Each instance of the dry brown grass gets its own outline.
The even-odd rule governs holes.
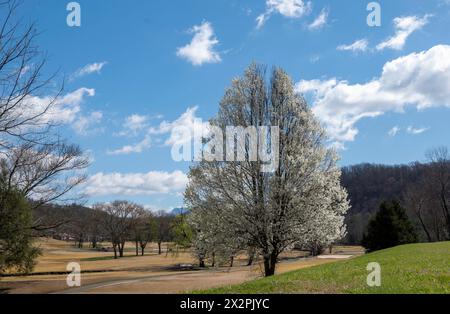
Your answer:
[[[134,243],[126,243],[125,258],[115,260],[109,258],[114,254],[110,252],[100,252],[95,250],[75,248],[72,243],[48,239],[39,239],[37,245],[41,248],[43,253],[39,259],[34,273],[66,272],[66,265],[70,262],[79,262],[83,271],[100,271],[96,273],[82,273],[82,287],[70,289],[66,286],[66,275],[46,275],[7,277],[0,280],[0,289],[9,289],[8,293],[50,293],[54,292],[83,293],[176,293],[194,290],[205,289],[240,283],[262,276],[262,263],[257,263],[251,267],[245,267],[246,259],[244,255],[236,257],[234,268],[223,267],[199,271],[176,271],[170,268],[180,264],[192,264],[196,262],[189,252],[182,252],[157,255],[157,244],[152,244],[147,248],[145,256],[134,256]],[[277,268],[277,273],[281,273],[331,262],[332,259],[305,258],[305,252],[294,251],[285,253],[280,257],[282,261]],[[350,247],[336,247],[332,253],[343,254],[362,252],[360,248]],[[106,242],[103,246],[109,246]]]

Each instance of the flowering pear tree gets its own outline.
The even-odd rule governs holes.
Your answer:
[[[340,172],[335,151],[327,146],[327,138],[325,132],[302,97],[294,92],[294,86],[288,75],[282,69],[275,69],[268,83],[264,67],[253,64],[245,71],[244,77],[233,80],[231,87],[227,89],[221,102],[218,116],[210,122],[214,126],[226,130],[227,126],[256,127],[278,126],[279,145],[271,153],[278,160],[272,172],[263,171],[264,161],[258,160],[232,161],[201,161],[192,166],[189,175],[189,182],[185,195],[186,202],[192,213],[190,220],[197,233],[198,247],[206,248],[210,242],[214,247],[226,246],[230,248],[255,249],[263,257],[265,276],[274,275],[278,257],[280,253],[297,245],[306,247],[329,245],[342,237],[345,233],[344,216],[349,207],[346,191],[340,186]],[[258,138],[256,144],[248,137],[243,145],[235,145],[233,150],[226,153],[251,155],[251,148],[265,149],[261,143],[272,139],[268,134],[264,139]]]

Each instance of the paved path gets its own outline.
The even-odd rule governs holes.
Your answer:
[[[77,294],[86,293],[92,290],[110,287],[122,285],[127,285],[136,283],[140,283],[153,280],[164,279],[162,278],[171,279],[175,279],[171,277],[177,277],[190,274],[190,272],[179,272],[181,273],[173,274],[157,275],[153,275],[137,278],[132,277],[118,280],[113,280],[82,286],[77,288],[73,288],[58,292],[52,294]]]

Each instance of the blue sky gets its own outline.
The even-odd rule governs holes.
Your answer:
[[[68,1],[34,0],[25,2],[18,13],[30,21],[35,20],[42,33],[38,38],[38,44],[48,55],[47,73],[55,71],[66,78],[64,94],[69,99],[60,114],[66,118],[62,133],[90,153],[93,160],[88,170],[91,177],[85,188],[90,203],[120,199],[131,199],[154,209],[167,209],[182,205],[182,194],[189,163],[173,161],[170,154],[170,129],[177,124],[192,124],[193,118],[207,119],[215,115],[225,88],[253,61],[283,67],[292,77],[298,91],[304,93],[314,111],[330,131],[333,143],[339,146],[343,165],[367,162],[394,164],[423,160],[427,149],[437,146],[450,146],[450,73],[450,37],[448,30],[450,19],[450,1],[409,0],[381,1],[381,27],[369,27],[366,21],[368,0],[337,1],[265,0],[185,0],[137,1],[100,0],[78,1],[81,8],[81,27],[69,27],[66,22]]]

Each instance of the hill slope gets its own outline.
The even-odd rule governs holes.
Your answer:
[[[239,285],[210,290],[201,292],[212,293],[344,293],[450,293],[450,242],[426,244],[414,244],[401,246],[376,252],[352,259],[313,267],[276,276],[252,281]],[[381,287],[369,287],[365,281],[369,272],[365,269],[370,262],[378,262],[381,266]]]

